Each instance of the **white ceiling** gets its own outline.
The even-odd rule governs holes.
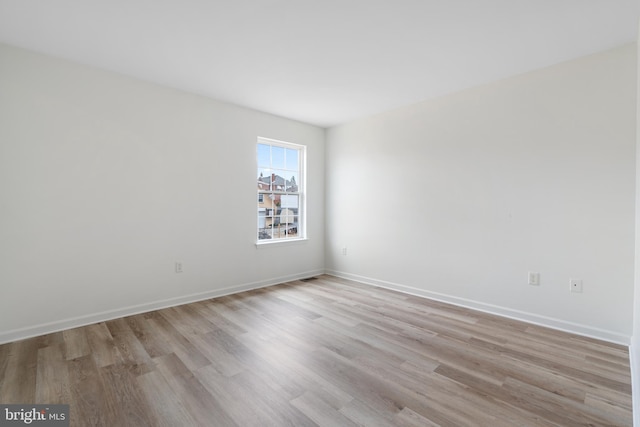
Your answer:
[[[326,127],[553,64],[635,41],[637,37],[640,0],[142,0],[0,0],[0,41],[125,74],[259,110]]]

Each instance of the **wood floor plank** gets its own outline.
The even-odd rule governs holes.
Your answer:
[[[340,409],[345,404],[352,401],[353,397],[342,390],[310,367],[306,360],[309,353],[294,346],[289,346],[286,340],[264,341],[250,334],[244,334],[240,339],[251,348],[260,353],[261,357],[268,363],[279,368],[280,374],[276,374],[284,381],[290,382],[298,386],[297,390],[290,387],[283,387],[283,389],[291,389],[288,394],[293,398],[301,394],[305,391],[312,391],[335,409]]]
[[[11,347],[8,343],[4,345],[0,345],[0,398],[2,395],[3,385],[8,377],[7,367],[9,363],[9,351]]]
[[[122,361],[122,357],[118,349],[114,344],[113,338],[106,325],[101,322],[101,323],[90,325],[85,328],[87,341],[91,350],[91,354],[94,358],[97,367],[102,367],[114,364]]]
[[[223,330],[227,333],[233,336],[236,336],[247,332],[248,331],[223,316],[225,311],[231,311],[230,309],[222,304],[218,304],[210,300],[211,301],[204,301],[197,303],[194,309],[197,311],[217,328]]]
[[[426,418],[410,409],[405,407],[394,417],[393,421],[393,425],[399,427],[440,427],[440,425]]]
[[[234,379],[238,386],[244,390],[245,394],[250,394],[254,397],[251,404],[260,410],[262,420],[267,419],[279,426],[302,427],[311,427],[315,424],[294,405],[292,407],[288,394],[277,392],[282,389],[281,384],[271,382],[260,375],[256,375],[255,369],[251,371],[246,371],[235,376]]]
[[[353,399],[339,409],[339,412],[355,424],[360,426],[375,427],[385,427],[389,426],[389,421],[380,417],[376,411],[358,399]]]
[[[604,426],[632,426],[632,410],[628,348],[622,346],[572,334],[325,275],[313,280],[298,281],[146,313],[0,345],[0,403],[69,403],[72,426],[297,426],[428,426],[554,427],[583,425]]]
[[[240,426],[295,426],[295,420],[290,419],[284,414],[275,414],[272,408],[246,385],[247,373],[241,373],[231,378],[220,375],[210,366],[198,369],[197,374],[204,386],[221,405],[232,419]],[[302,425],[312,425],[309,420]]]
[[[223,348],[213,333],[210,332],[203,335],[197,335],[190,338],[190,342],[209,360],[211,365],[220,373],[229,377],[238,374],[247,368],[238,360],[238,359]]]
[[[615,419],[619,420],[619,423],[623,425],[631,425],[633,421],[632,416],[631,408],[621,403],[616,399],[608,399],[598,395],[587,393],[584,403],[588,406],[596,409],[600,412],[604,412],[608,414],[610,419]]]
[[[270,361],[269,359],[259,347],[247,345],[243,342],[242,337],[235,338],[228,335],[222,331],[217,331],[217,341],[223,343],[229,353],[233,355],[242,365],[246,367],[243,371],[235,375],[234,378],[240,378],[243,373],[247,371],[265,383],[270,384],[271,388],[277,391],[283,398],[289,400],[292,396],[296,396],[303,392],[299,383],[292,376],[288,367],[285,369],[276,361]]]
[[[44,335],[36,337],[37,344],[38,348],[41,348],[58,344],[64,344],[64,336],[62,330],[61,332],[57,332]]]
[[[211,366],[206,366],[196,371],[195,374],[200,380],[203,385],[212,396],[223,407],[230,418],[239,426],[259,426],[261,422],[260,413],[251,405],[243,405],[243,402],[251,402],[251,396],[246,396],[237,386],[232,379],[220,374]],[[269,420],[266,420],[265,425],[270,425]]]
[[[179,358],[174,353],[154,359],[159,372],[163,375],[176,399],[193,418],[196,424],[202,426],[215,424],[220,427],[236,427],[238,426],[227,413],[223,407],[213,397]]]
[[[609,421],[614,425],[620,425],[620,420],[611,417],[607,414],[595,407],[577,403],[571,400],[556,396],[546,391],[514,379],[509,379],[505,382],[504,389],[509,396],[514,395],[521,396],[529,402],[528,404],[537,408],[537,413],[541,416],[548,418],[555,422],[560,422],[564,425],[606,425]]]
[[[125,323],[145,350],[148,355],[152,358],[172,353],[173,350],[167,341],[162,338],[160,334],[156,333],[153,326],[151,326],[147,320],[147,315],[138,315],[130,316],[124,319]]]
[[[68,370],[69,374],[71,393],[71,398],[74,403],[72,411],[70,407],[70,424],[74,426],[106,426],[116,421],[111,418],[112,413],[110,412],[106,401],[104,398],[106,394],[94,359],[89,353],[87,355],[75,358],[69,362]]]
[[[204,317],[199,315],[196,310],[187,305],[187,306],[172,307],[161,310],[157,313],[161,316],[175,328],[179,333],[187,338],[194,335],[205,334],[214,330],[218,329]]]
[[[69,377],[68,364],[65,360],[62,344],[57,344],[38,349],[38,354],[36,388],[35,402],[41,403],[58,404],[65,404],[71,400],[71,390]]]
[[[146,399],[146,404],[155,415],[156,423],[155,425],[163,427],[188,426],[197,426],[198,424],[194,418],[176,397],[173,391],[160,371],[155,370],[136,377],[136,381],[143,393],[143,395]]]
[[[345,316],[345,313],[325,303],[319,303],[308,297],[300,299],[295,293],[291,292],[282,293],[278,292],[278,297],[290,302],[294,302],[307,310],[315,312],[324,318],[328,317],[335,321],[351,328],[361,322],[361,321],[353,316]]]
[[[87,328],[75,328],[63,331],[63,335],[65,346],[65,359],[70,360],[89,355],[92,352],[86,336]]]
[[[28,339],[4,345],[9,349],[3,352],[7,360],[2,363],[5,367],[0,394],[0,402],[7,404],[18,403],[35,403],[36,387],[36,381],[38,350],[38,344],[37,339]]]
[[[169,344],[175,354],[182,359],[184,363],[188,365],[190,369],[197,369],[201,367],[209,365],[211,363],[201,351],[200,351],[183,335],[162,315],[159,315],[147,320],[154,327],[157,334]]]
[[[113,338],[113,342],[119,353],[122,357],[124,363],[132,367],[138,375],[150,371],[153,364],[151,358],[142,344],[137,338],[124,319],[117,319],[105,323],[110,333]]]
[[[291,404],[298,409],[316,424],[316,425],[330,427],[336,426],[355,427],[358,425],[338,411],[337,411],[321,399],[312,392],[305,392],[304,394],[291,401]]]
[[[98,370],[104,387],[104,398],[107,408],[102,416],[104,421],[112,421],[111,425],[130,427],[155,426],[159,424],[155,411],[152,406],[148,405],[146,397],[136,380],[138,373],[137,368],[128,363],[117,363],[119,364],[108,365]],[[75,403],[70,406],[75,407]]]

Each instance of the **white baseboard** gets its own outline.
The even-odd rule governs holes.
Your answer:
[[[405,293],[431,299],[534,324],[624,345],[630,345],[630,337],[623,334],[539,315],[430,291],[390,282],[333,270],[314,270],[229,287],[126,307],[72,318],[62,319],[50,322],[7,331],[0,331],[0,344],[11,342],[59,331],[170,307],[270,286],[286,282],[323,274],[327,274]],[[635,383],[640,389],[640,382]],[[632,380],[635,378],[632,370]],[[635,350],[631,345],[630,350]],[[639,371],[634,375],[640,375]],[[640,401],[640,392],[638,397]]]
[[[204,300],[274,285],[294,280],[306,278],[323,274],[325,270],[316,270],[284,276],[208,291],[135,305],[72,318],[63,319],[50,322],[7,331],[0,331],[0,344],[11,342],[59,331],[133,315]]]
[[[395,283],[371,278],[334,270],[326,270],[325,273],[331,275],[401,292],[472,309],[533,324],[597,339],[626,346],[630,345],[630,336],[611,331],[553,318],[472,300],[425,290]]]

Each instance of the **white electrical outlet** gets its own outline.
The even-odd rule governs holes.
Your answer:
[[[183,263],[180,261],[176,261],[175,264],[175,273],[182,273],[183,271]]]
[[[534,286],[539,286],[540,284],[540,273],[534,272],[529,272],[528,275],[528,284]]]
[[[583,291],[583,283],[581,279],[570,279],[570,291],[573,293],[582,293]]]
[[[347,247],[345,246],[343,247],[342,248],[342,255],[345,256],[347,255]]]

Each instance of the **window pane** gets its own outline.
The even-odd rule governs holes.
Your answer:
[[[299,176],[298,172],[289,172],[288,178],[287,179],[285,183],[286,186],[285,191],[290,192],[298,192],[299,190],[298,181],[299,183]]]
[[[282,226],[289,226],[294,225],[296,224],[295,217],[290,210],[285,209],[281,214],[279,220],[279,224]]]
[[[285,153],[286,159],[285,169],[298,171],[299,169],[298,158],[299,160],[298,154],[298,150],[290,149],[286,149]]]
[[[273,238],[274,222],[275,224],[274,209],[264,209],[264,215],[260,215],[260,211],[259,209],[258,226],[258,236],[259,240],[269,239]]]
[[[271,162],[270,159],[270,148],[272,148],[268,145],[262,144],[258,144],[257,153],[258,166],[261,167],[270,167]]]
[[[303,230],[299,229],[299,224],[304,222],[302,216],[301,205],[303,187],[302,174],[304,151],[291,144],[281,143],[272,146],[267,139],[260,139],[257,148],[257,211],[257,237],[259,241],[274,240],[282,240],[304,236]]]
[[[277,191],[285,191],[288,179],[284,178],[287,176],[288,172],[281,170],[274,170],[273,172],[274,176],[272,176],[272,190]]]
[[[281,147],[273,146],[271,148],[271,166],[275,169],[280,169],[284,168],[285,164],[285,159],[284,161],[285,153],[285,149]]]
[[[274,201],[275,197],[273,194],[267,193],[259,193],[258,200],[258,207],[259,209],[263,208],[267,210],[267,215],[269,215],[269,210],[274,208],[276,206],[275,205]]]
[[[259,228],[258,237],[259,240],[264,240],[271,239],[272,237],[272,230],[268,228]]]
[[[297,236],[298,225],[296,213],[298,209],[284,208],[280,210],[279,221],[279,232],[286,237],[293,237]]]
[[[298,210],[299,206],[299,196],[297,195],[283,195],[281,196],[280,197],[280,207],[284,209],[285,208]]]
[[[257,184],[258,190],[271,190],[271,170],[267,168],[259,168],[258,173]]]
[[[258,170],[258,177],[267,177],[271,175],[271,169],[269,168],[263,167],[259,167]]]

